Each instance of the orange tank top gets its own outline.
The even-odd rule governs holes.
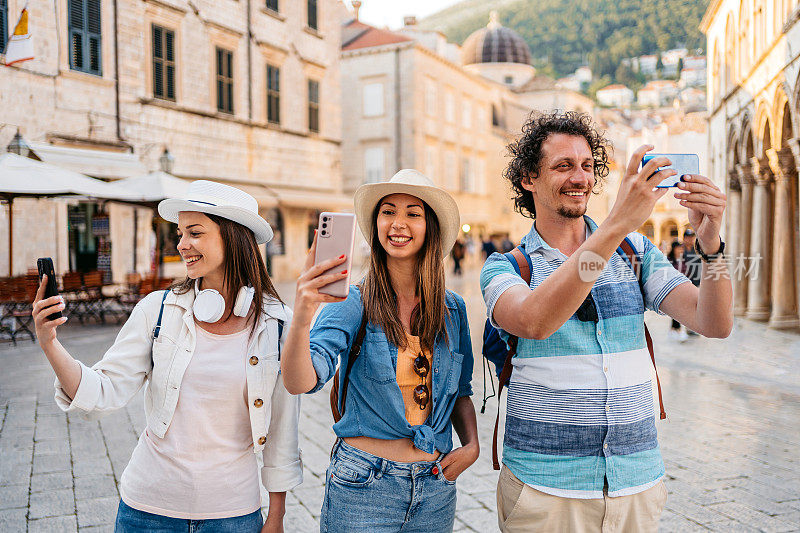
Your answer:
[[[432,407],[432,358],[430,352],[421,349],[419,337],[406,334],[407,344],[406,349],[398,350],[397,367],[397,382],[401,391],[405,407],[405,416],[411,426],[424,424],[430,414]],[[414,370],[414,361],[420,354],[427,359],[429,371],[425,380]],[[414,399],[414,389],[421,384],[426,385],[428,390],[428,400],[423,409]]]

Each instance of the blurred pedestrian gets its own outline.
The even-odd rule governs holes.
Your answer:
[[[462,274],[462,270],[461,263],[464,258],[465,254],[465,246],[462,240],[459,237],[453,245],[451,252],[451,256],[453,260],[454,264],[454,269],[453,273],[459,276]]]
[[[685,275],[686,269],[684,258],[684,247],[679,241],[675,240],[671,244],[669,252],[667,254],[667,258],[674,268]],[[680,323],[676,320],[672,318],[668,336],[671,340],[675,340],[679,342],[685,342],[688,338],[686,331],[684,331]]]
[[[485,236],[487,237],[482,237],[482,252],[484,256],[484,261],[490,256],[498,250],[490,236]]]

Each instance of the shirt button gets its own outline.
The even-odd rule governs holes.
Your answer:
[[[609,369],[608,366],[604,366],[603,368],[604,372],[608,372]]]
[[[598,336],[602,336],[602,330],[600,330],[597,332]]]
[[[263,401],[260,399],[256,399],[254,402],[254,406],[257,408],[259,408],[263,405]]]
[[[606,405],[605,408],[606,411],[610,411],[610,406],[608,405]]]
[[[608,444],[606,443],[604,443],[603,446],[604,449],[607,449],[608,448]]]
[[[258,357],[256,356],[251,356],[249,360],[250,365],[257,365],[259,361]]]
[[[266,437],[263,436],[258,439],[258,444],[260,445],[264,445],[266,441]]]

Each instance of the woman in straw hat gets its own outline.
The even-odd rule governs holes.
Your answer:
[[[415,170],[401,170],[388,183],[366,184],[357,189],[354,201],[359,226],[371,248],[369,271],[358,286],[352,286],[346,299],[321,294],[318,288],[343,278],[346,273],[322,274],[345,261],[344,257],[313,266],[316,239],[298,282],[294,319],[281,363],[286,389],[295,394],[317,391],[333,376],[339,360],[338,396],[332,396],[332,410],[343,413],[333,427],[337,437],[327,475],[325,496],[321,514],[321,532],[423,531],[429,533],[452,531],[456,501],[455,478],[477,459],[479,451],[475,413],[470,397],[473,359],[464,300],[445,288],[444,261],[459,232],[459,213],[454,199]],[[323,308],[312,329],[312,318],[322,302],[331,302]],[[453,450],[452,427],[463,445]]]
[[[153,292],[138,303],[103,359],[90,368],[73,358],[56,339],[56,329],[66,318],[48,321],[46,316],[65,307],[59,296],[42,300],[46,280],[42,281],[32,310],[40,343],[56,374],[56,402],[64,411],[77,413],[91,420],[126,405],[146,382],[144,397],[146,424],[120,481],[120,497],[115,532],[184,531],[201,527],[208,532],[282,532],[285,492],[303,481],[298,442],[299,399],[287,393],[280,375],[279,354],[292,313],[283,305],[268,276],[258,246],[273,238],[269,224],[259,215],[256,199],[239,189],[207,181],[191,183],[184,198],[163,200],[159,205],[159,215],[178,224],[178,250],[187,267],[187,278],[165,291]],[[264,453],[261,478],[269,494],[269,513],[263,524],[257,460],[255,453]]]

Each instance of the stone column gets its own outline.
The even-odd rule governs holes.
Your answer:
[[[778,329],[794,328],[799,325],[795,279],[795,248],[794,223],[791,179],[797,171],[791,151],[800,152],[797,139],[792,139],[787,142],[793,148],[785,148],[780,151],[772,149],[767,151],[770,167],[775,177],[772,260],[771,291],[771,312],[769,326]]]
[[[739,224],[741,216],[741,185],[735,169],[731,169],[726,172],[728,181],[726,194],[728,199],[726,213],[725,239],[727,243],[726,255],[730,258],[732,265],[731,273],[734,290],[734,303],[738,292],[737,283],[735,277],[737,274],[735,269],[740,259],[741,254],[739,250]]]
[[[766,321],[770,316],[770,281],[771,273],[770,266],[771,238],[770,185],[772,178],[767,159],[763,160],[753,157],[751,161],[755,183],[753,191],[752,221],[750,243],[750,263],[756,262],[755,267],[749,269],[747,310],[746,317],[751,320]]]
[[[733,259],[732,271],[734,292],[734,315],[739,316],[744,316],[747,309],[748,281],[746,275],[749,269],[750,241],[752,218],[752,195],[754,181],[752,177],[752,167],[748,165],[738,164],[736,170],[741,191],[740,196],[740,206],[738,219],[732,219],[736,228],[735,232],[737,237]]]

